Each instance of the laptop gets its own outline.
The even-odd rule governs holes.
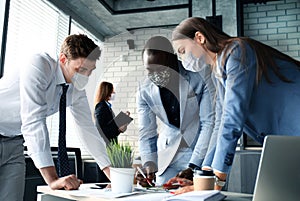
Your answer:
[[[265,139],[262,152],[260,161],[254,190],[253,201],[300,201],[300,136],[282,136],[268,135]]]

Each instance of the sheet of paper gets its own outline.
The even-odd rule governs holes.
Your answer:
[[[223,200],[226,196],[221,193],[220,191],[216,190],[205,190],[201,191],[193,191],[181,194],[171,197],[166,198],[162,201],[219,201]]]
[[[139,195],[132,196],[128,197],[120,198],[117,200],[124,201],[161,201],[166,198],[173,196],[174,196],[174,195],[170,193],[165,192],[163,193],[147,193]]]
[[[110,188],[103,188],[105,189],[96,188],[98,187],[94,184],[82,184],[79,189],[80,190],[64,191],[63,192],[63,193],[71,196],[82,197],[88,197],[93,198],[91,197],[98,198],[119,198],[136,194],[140,193],[140,192],[122,193],[117,194],[112,192]]]
[[[61,193],[71,196],[78,197],[100,198],[105,198],[109,199],[118,198],[118,200],[123,201],[127,201],[131,200],[136,201],[160,201],[171,196],[173,196],[174,195],[167,191],[163,191],[159,189],[158,190],[154,189],[143,191],[136,191],[129,193],[123,193],[117,194],[112,192],[110,188],[106,188],[102,189],[98,187],[94,184],[82,184],[79,189],[80,190],[65,191],[67,190],[61,190]]]

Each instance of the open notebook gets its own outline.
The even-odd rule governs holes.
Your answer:
[[[254,192],[253,201],[300,201],[300,136],[277,136],[271,135],[266,137],[264,143],[257,176]]]

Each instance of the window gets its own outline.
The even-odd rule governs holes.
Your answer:
[[[56,57],[57,53],[57,46],[61,44],[63,40],[68,34],[68,17],[50,7],[50,6],[42,1],[30,0],[25,1],[19,0],[11,0],[10,5],[6,48],[5,59],[5,66],[4,73],[11,73],[18,68],[22,66],[31,55],[38,52],[48,52],[52,57]],[[60,25],[61,22],[65,25]]]

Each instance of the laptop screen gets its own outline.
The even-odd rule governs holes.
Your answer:
[[[270,135],[265,138],[262,152],[255,186],[254,193],[253,201],[296,201],[300,200],[300,136],[278,136]]]

